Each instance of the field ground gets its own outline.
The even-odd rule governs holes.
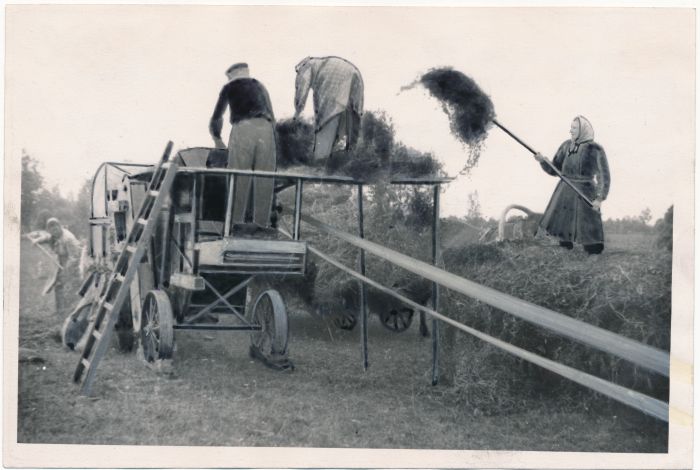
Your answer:
[[[297,370],[276,372],[248,358],[248,335],[241,333],[176,332],[177,349],[171,369],[158,372],[147,367],[136,352],[125,355],[111,349],[100,365],[92,398],[81,397],[70,380],[79,355],[63,348],[56,337],[60,321],[51,314],[52,296],[40,296],[47,270],[37,266],[41,253],[23,244],[22,257],[19,346],[29,360],[19,363],[18,441],[28,443],[340,447],[635,452],[666,452],[666,426],[599,396],[600,408],[591,409],[552,402],[531,401],[516,412],[488,417],[460,404],[445,386],[430,386],[430,340],[419,338],[417,320],[406,333],[394,334],[384,329],[373,315],[369,327],[370,368],[364,373],[360,361],[359,331],[341,331],[292,305],[290,309],[290,356]]]

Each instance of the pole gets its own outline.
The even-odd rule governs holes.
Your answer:
[[[556,174],[561,180],[577,193],[577,194],[589,207],[593,207],[593,202],[586,196],[566,177],[562,174],[560,170],[555,167],[552,162],[545,158],[544,161]],[[539,153],[501,124],[495,119],[491,121],[498,127],[515,140],[534,155]]]
[[[433,213],[432,236],[432,251],[433,265],[437,266],[439,255],[439,222],[440,187],[437,184],[433,186]],[[432,385],[437,385],[439,376],[439,321],[433,316],[432,323],[432,354],[433,358],[432,369]],[[439,285],[433,280],[432,287],[432,305],[434,311],[438,311],[439,305]]]
[[[360,282],[360,315],[361,337],[363,361],[363,369],[366,371],[368,367],[368,331],[367,291],[365,283]],[[364,226],[363,203],[363,185],[357,185],[358,201],[358,215],[359,237],[364,239]],[[360,272],[364,277],[366,268],[365,263],[365,253],[364,249],[360,248],[360,255],[359,262]]]

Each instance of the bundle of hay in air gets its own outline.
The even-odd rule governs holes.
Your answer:
[[[492,126],[495,115],[494,107],[488,95],[483,92],[473,79],[449,67],[432,68],[417,80],[401,90],[411,89],[419,84],[425,87],[433,97],[440,102],[443,110],[449,118],[451,132],[465,147],[468,153],[467,159],[460,173],[468,173],[477,165],[488,130]]]

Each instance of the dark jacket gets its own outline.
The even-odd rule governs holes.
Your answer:
[[[549,234],[558,238],[562,241],[590,244],[603,243],[604,238],[601,214],[590,207],[563,181],[559,181],[539,225]],[[552,162],[591,202],[595,199],[606,200],[610,187],[610,174],[605,151],[599,144],[591,141],[572,146],[571,140],[567,140],[559,148]],[[546,163],[542,163],[542,169],[552,175],[557,175]]]
[[[245,119],[258,118],[264,118],[271,122],[275,121],[268,93],[264,86],[254,78],[240,78],[228,82],[221,91],[210,121],[209,130],[213,137],[220,138],[223,124],[223,114],[228,104],[230,111],[230,121],[232,125]]]

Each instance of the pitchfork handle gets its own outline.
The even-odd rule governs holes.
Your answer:
[[[559,178],[578,194],[589,207],[593,207],[593,203],[567,178],[547,159],[543,160],[548,164],[551,169],[556,173]],[[524,147],[534,155],[538,154],[535,150],[514,134],[509,130],[502,125],[495,119],[491,121],[498,127]]]

